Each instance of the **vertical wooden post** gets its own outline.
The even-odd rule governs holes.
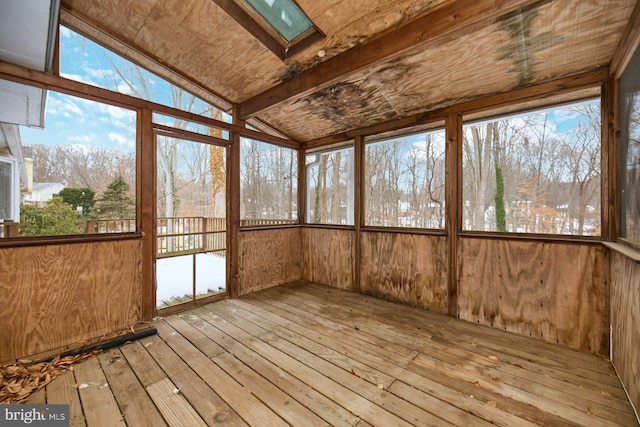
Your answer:
[[[240,149],[241,145],[239,132],[231,132],[232,143],[227,150],[227,177],[226,184],[227,198],[227,222],[228,226],[227,239],[227,275],[228,293],[230,297],[237,297],[240,293],[240,279],[239,275],[240,235],[239,227],[240,221]],[[233,112],[233,118],[234,124],[239,125],[244,124],[239,119],[238,105],[234,105]]]
[[[19,228],[20,223],[18,222],[5,222],[4,225],[4,238],[8,238],[19,237],[19,236],[20,226]]]
[[[448,291],[448,314],[453,317],[458,317],[458,279],[457,274],[458,262],[457,258],[458,244],[457,233],[462,224],[462,202],[461,188],[462,176],[461,153],[462,131],[462,118],[460,114],[451,114],[446,119],[446,180],[445,184],[446,190],[445,200],[446,206],[446,225],[448,249],[447,285]]]
[[[208,246],[208,219],[204,217],[200,217],[201,227],[201,243],[202,249],[206,251]]]
[[[156,158],[155,141],[152,126],[152,111],[147,109],[139,110],[137,123],[139,136],[137,142],[138,148],[136,189],[137,227],[142,236],[142,320],[151,320],[156,312],[156,293],[154,272],[156,249],[155,211],[156,171]]]
[[[364,204],[363,191],[364,163],[364,137],[358,134],[354,140],[354,222],[354,250],[353,254],[354,258],[353,262],[354,276],[354,291],[360,293],[361,289],[361,229],[364,224],[363,208]]]
[[[302,224],[306,223],[306,186],[306,151],[304,148],[300,148],[297,150],[298,156],[298,201],[297,199],[298,207],[298,222]]]
[[[619,80],[611,79],[601,85],[601,173],[601,234],[603,239],[615,241],[619,232],[618,215],[618,190],[619,127]]]

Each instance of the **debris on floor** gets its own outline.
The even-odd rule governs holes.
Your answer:
[[[73,365],[92,357],[101,352],[98,350],[73,356],[62,357],[58,356],[51,361],[35,363],[29,360],[20,360],[16,363],[0,365],[0,404],[8,404],[17,403],[28,397],[31,393],[44,387],[48,384],[56,377],[69,370],[73,370]]]

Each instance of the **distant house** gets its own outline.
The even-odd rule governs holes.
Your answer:
[[[65,185],[61,183],[47,182],[33,182],[31,192],[23,192],[23,203],[30,205],[34,205],[38,207],[43,207],[45,203],[50,200],[63,189],[65,188]]]

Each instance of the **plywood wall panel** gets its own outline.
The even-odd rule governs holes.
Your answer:
[[[447,314],[447,250],[446,237],[399,233],[377,232],[362,232],[361,289],[362,293],[401,303],[424,308],[436,313]]]
[[[612,252],[611,259],[611,313],[612,335],[612,359],[620,377],[629,394],[631,402],[635,407],[636,411],[640,411],[640,264],[617,252]]]
[[[61,347],[81,340],[99,336],[134,324],[141,319],[141,240],[126,240],[109,242],[20,247],[0,249],[0,344],[0,361],[18,358]]]
[[[608,254],[602,246],[591,244],[521,241],[474,238],[460,238],[458,257],[458,305],[460,318],[473,322],[543,339],[548,342],[557,343],[576,349],[603,354],[608,354],[609,314],[609,267]]]
[[[302,233],[302,250],[303,258],[302,279],[321,284],[341,289],[354,290],[354,247],[353,230],[328,229],[320,228],[303,228]]]
[[[285,228],[281,229],[272,229],[245,231],[241,231],[239,246],[239,296],[263,289],[300,279],[301,272],[300,235],[300,228]]]

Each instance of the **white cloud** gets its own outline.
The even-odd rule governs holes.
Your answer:
[[[61,72],[60,75],[65,78],[83,83],[95,86],[97,86],[96,84],[85,75],[68,73]]]
[[[116,143],[121,147],[125,147],[126,148],[131,149],[135,148],[135,140],[133,140],[125,135],[115,132],[110,132],[108,135],[109,140]]]
[[[77,120],[84,116],[84,112],[78,105],[75,99],[69,97],[53,96],[49,96],[47,104],[47,113],[54,115],[61,115],[68,118],[73,118]]]
[[[110,78],[116,73],[112,70],[108,69],[95,69],[85,65],[82,68],[86,76],[92,77],[97,79],[101,79]]]
[[[68,138],[68,140],[72,142],[81,143],[81,144],[76,144],[79,146],[84,148],[85,147],[83,144],[89,144],[93,143],[96,139],[96,135],[75,135]]]
[[[73,34],[71,30],[66,27],[62,26],[59,27],[60,35],[65,38],[70,38],[72,35]]]

